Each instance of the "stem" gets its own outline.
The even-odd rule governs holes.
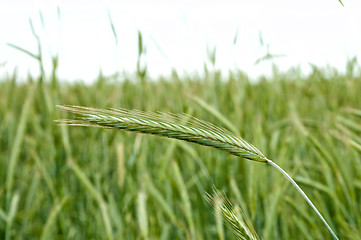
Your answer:
[[[338,238],[326,221],[314,205],[304,192],[294,180],[290,177],[288,173],[286,172],[279,166],[271,160],[267,159],[267,163],[273,166],[274,167],[280,172],[289,180],[302,196],[315,212],[322,221],[327,228],[331,234],[335,239],[339,240]]]

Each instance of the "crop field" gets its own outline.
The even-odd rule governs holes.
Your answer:
[[[297,71],[282,73],[275,71],[272,77],[251,82],[243,72],[234,72],[225,77],[216,72],[209,72],[202,76],[179,77],[175,71],[170,77],[150,80],[140,75],[126,78],[100,76],[93,84],[59,82],[55,73],[48,77],[42,76],[22,82],[15,75],[0,79],[0,239],[232,239],[237,239],[219,214],[206,200],[206,192],[212,194],[213,186],[226,194],[235,208],[242,210],[260,238],[264,240],[285,239],[332,239],[322,222],[283,175],[266,164],[233,156],[218,150],[182,141],[109,129],[67,126],[59,124],[55,120],[75,117],[71,114],[60,110],[56,105],[76,105],[92,107],[136,109],[155,112],[185,113],[226,129],[256,146],[265,156],[275,162],[291,175],[309,197],[340,239],[361,239],[361,77],[355,63],[350,62],[345,73],[316,68],[307,76],[302,77]]]

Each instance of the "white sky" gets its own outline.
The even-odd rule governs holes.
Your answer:
[[[298,65],[307,73],[310,63],[320,66],[330,65],[342,71],[345,67],[346,61],[354,56],[361,58],[361,0],[344,0],[344,9],[337,0],[260,0],[246,1],[242,0],[232,1],[196,1],[184,0],[177,4],[171,4],[167,1],[156,0],[150,1],[143,0],[133,1],[51,1],[1,0],[0,8],[0,76],[13,71],[16,66],[20,76],[26,77],[29,72],[35,77],[38,73],[38,66],[36,61],[28,56],[8,46],[8,42],[37,53],[37,45],[29,27],[29,18],[32,19],[35,29],[41,40],[45,67],[47,72],[51,72],[51,56],[59,53],[59,77],[64,80],[82,79],[88,81],[95,79],[100,69],[107,75],[117,72],[133,73],[136,68],[138,46],[137,31],[141,31],[146,49],[146,54],[143,60],[147,65],[151,76],[168,75],[173,67],[180,73],[202,73],[204,64],[207,60],[207,49],[216,46],[216,68],[226,73],[230,69],[241,69],[252,77],[271,73],[271,61],[255,65],[255,61],[267,53],[267,43],[271,54],[285,54],[285,57],[272,60],[282,71]],[[117,46],[109,21],[108,11],[112,18],[118,38]],[[44,27],[38,14],[41,10],[44,21]],[[61,17],[59,21],[57,7],[59,5]],[[261,33],[264,45],[259,42]],[[238,41],[234,44],[235,35]]]

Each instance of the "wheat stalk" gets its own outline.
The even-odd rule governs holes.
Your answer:
[[[133,132],[149,134],[182,140],[223,150],[233,155],[251,160],[262,162],[267,162],[266,158],[256,147],[242,139],[235,136],[226,130],[213,125],[209,123],[184,114],[171,114],[143,112],[138,110],[116,109],[112,109],[108,110],[77,106],[57,106],[63,110],[71,112],[81,116],[81,119],[75,120],[59,120],[59,122],[74,126],[102,127],[105,128],[115,128]]]
[[[182,140],[195,143],[202,145],[219,149],[236,156],[255,161],[266,163],[274,167],[280,172],[289,180],[315,212],[322,221],[334,238],[338,240],[338,238],[326,221],[308,197],[293,179],[280,167],[274,162],[267,158],[254,146],[243,139],[238,137],[226,130],[218,127],[208,122],[200,120],[186,114],[157,113],[145,112],[137,110],[117,109],[102,109],[78,106],[69,106],[58,105],[57,107],[65,111],[72,112],[80,117],[76,119],[57,120],[62,124],[73,126],[78,126],[97,127],[119,129],[127,131],[155,135]]]

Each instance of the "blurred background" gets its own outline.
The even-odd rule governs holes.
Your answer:
[[[329,232],[301,196],[281,174],[265,164],[238,158],[217,150],[180,141],[107,129],[70,127],[58,124],[55,120],[73,118],[71,114],[61,111],[56,105],[77,105],[102,108],[120,108],[189,114],[223,128],[255,145],[263,154],[286,170],[305,191],[340,239],[361,239],[361,93],[361,75],[359,61],[361,50],[361,1],[343,1],[345,8],[336,0],[264,1],[188,1],[172,4],[166,1],[49,1],[5,1],[0,1],[0,239],[190,239],[236,239],[232,231],[225,227],[221,212],[213,209],[205,198],[206,191],[212,195],[212,185],[225,193],[237,212],[243,211],[242,219],[248,219],[261,239],[331,239]]]
[[[0,61],[1,65],[0,74],[11,72],[16,68],[19,76],[26,77],[28,73],[38,74],[37,63],[24,54],[11,48],[8,44],[14,44],[31,52],[37,52],[37,43],[32,33],[29,22],[31,18],[34,30],[39,37],[43,51],[43,59],[46,73],[51,71],[51,56],[59,55],[58,77],[67,81],[77,80],[94,81],[100,70],[106,75],[117,73],[134,73],[138,57],[138,32],[142,33],[144,48],[141,64],[146,64],[149,76],[155,78],[161,75],[168,76],[173,69],[180,73],[203,73],[204,63],[214,54],[216,58],[215,67],[225,73],[231,70],[240,69],[255,79],[263,75],[269,76],[272,72],[272,63],[276,63],[278,68],[285,71],[293,67],[300,68],[302,73],[307,74],[312,70],[310,64],[321,67],[331,66],[341,71],[345,71],[345,62],[355,56],[359,58],[361,53],[361,17],[359,13],[361,2],[344,0],[345,8],[337,0],[301,1],[286,1],[282,0],[268,1],[206,1],[184,1],[172,4],[167,1],[95,1],[17,1],[1,1],[0,6]]]

